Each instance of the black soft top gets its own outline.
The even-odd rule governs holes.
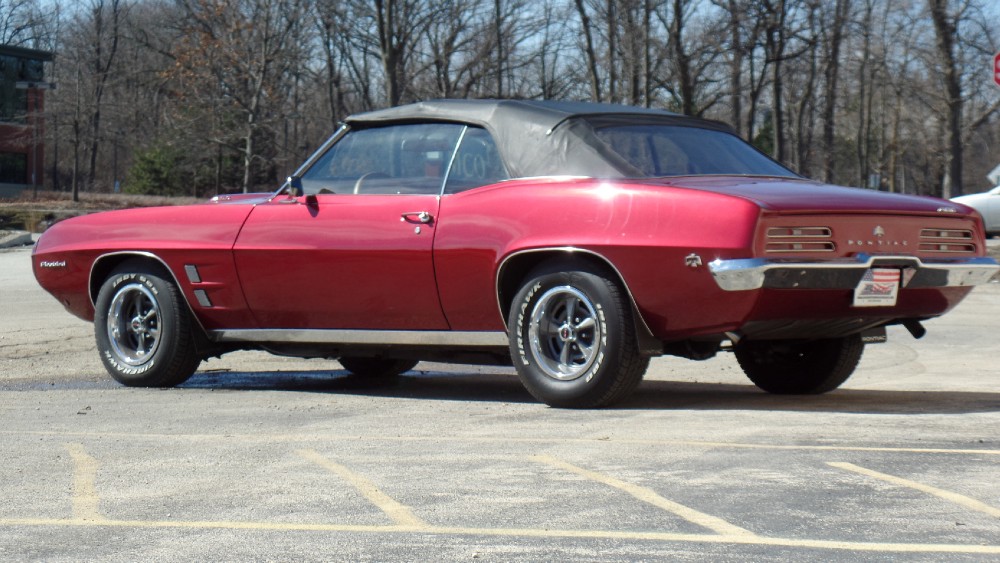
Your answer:
[[[428,100],[427,101],[354,115],[345,120],[351,128],[362,128],[399,123],[434,121],[461,123],[486,128],[494,138],[499,152],[511,177],[566,175],[598,177],[628,177],[636,175],[635,170],[603,146],[594,135],[594,127],[606,124],[636,124],[659,123],[683,125],[729,131],[728,126],[717,122],[688,117],[663,110],[610,104],[564,101],[515,100]]]

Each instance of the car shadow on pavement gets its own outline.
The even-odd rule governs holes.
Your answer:
[[[215,371],[198,372],[180,387],[187,388],[235,390],[269,390],[311,392],[324,392],[365,396],[423,399],[433,400],[527,403],[536,402],[520,383],[516,376],[503,374],[474,375],[436,372],[416,371],[397,377],[365,377],[353,376],[343,370],[320,370],[314,371],[247,372]]]
[[[646,380],[629,399],[609,408],[620,410],[743,410],[883,414],[960,414],[982,412],[1000,412],[1000,393],[952,391],[875,390],[843,388],[823,395],[775,395],[764,392],[752,385]],[[429,400],[533,403],[537,402],[522,386],[514,374],[462,374],[435,372],[411,372],[401,377],[385,378],[352,377],[344,370],[314,371],[250,372],[210,371],[199,372],[180,387],[189,389],[244,390],[268,390],[348,394],[362,396]]]
[[[745,385],[659,381],[645,381],[638,390],[621,408],[636,409],[744,410],[878,414],[962,414],[980,412],[1000,412],[1000,393],[952,391],[879,390],[842,388],[822,395],[776,395],[767,393],[750,384]]]

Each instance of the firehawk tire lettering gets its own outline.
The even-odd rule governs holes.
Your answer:
[[[514,300],[509,315],[511,355],[520,359],[514,363],[522,383],[534,397],[554,407],[581,408],[608,406],[627,397],[640,384],[650,359],[639,354],[631,304],[620,286],[608,273],[584,263],[560,261],[541,266],[532,271]]]
[[[152,387],[171,387],[184,382],[195,372],[201,360],[196,348],[192,331],[198,329],[179,291],[167,274],[157,267],[140,260],[132,260],[119,265],[102,285],[95,304],[95,333],[100,357],[107,370],[114,379],[127,386]]]

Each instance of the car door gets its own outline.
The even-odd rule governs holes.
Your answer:
[[[259,205],[250,215],[234,246],[235,258],[246,299],[261,328],[437,330],[448,329],[438,296],[432,254],[444,170],[464,127],[456,124],[405,124],[349,131],[302,175],[303,196],[280,195],[265,204]]]

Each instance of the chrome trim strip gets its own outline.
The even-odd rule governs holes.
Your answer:
[[[337,130],[316,149],[290,176],[300,177],[334,144],[349,130],[349,126],[345,123],[341,122]],[[287,180],[268,198],[272,200],[285,191],[289,184]]]
[[[158,262],[166,269],[173,279],[174,282],[178,288],[182,287],[177,277],[169,266],[164,260],[152,253],[147,251],[118,251],[103,254],[97,257],[92,261],[89,275],[88,276],[88,295],[90,292],[90,288],[94,287],[94,270],[97,264],[106,258],[114,256],[130,255],[153,259]],[[92,307],[96,308],[95,295],[89,295]],[[102,280],[101,285],[105,282]]]
[[[766,236],[769,239],[805,238],[823,238],[828,239],[832,237],[832,229],[828,227],[789,227],[778,226],[768,228]],[[793,230],[810,231],[822,231],[822,234],[800,234],[796,235],[792,234],[785,235],[781,234],[771,234],[775,231],[785,231],[783,230],[795,231]]]
[[[767,285],[768,272],[787,273],[806,282],[808,278],[820,278],[827,274],[853,271],[860,274],[874,266],[901,266],[914,269],[916,273],[926,272],[935,277],[934,281],[921,283],[918,287],[959,287],[986,284],[1000,268],[999,264],[992,258],[982,257],[954,260],[922,260],[918,257],[901,255],[872,255],[861,253],[852,258],[817,262],[799,262],[777,261],[756,258],[750,259],[715,260],[708,265],[714,279],[721,289],[728,291],[737,291],[759,289],[763,287],[787,287],[779,284]],[[819,285],[809,285],[814,288],[819,287],[840,288],[842,285],[830,284],[825,286],[821,280]]]
[[[954,249],[928,248],[921,248],[920,250],[928,252],[959,254],[971,254],[975,253],[975,249],[974,245],[968,244],[968,248]],[[937,243],[921,243],[921,245],[936,246],[941,246]],[[956,243],[952,243],[953,246],[961,246]],[[949,244],[945,243],[943,244],[946,246]]]
[[[486,346],[505,347],[509,345],[507,333],[498,331],[430,331],[367,330],[317,329],[224,329],[210,332],[210,339],[219,342],[272,342],[349,345],[403,345],[426,346],[469,346],[482,347]]]
[[[775,249],[765,248],[765,253],[805,253],[809,252],[820,253],[835,252],[836,248],[833,247],[833,243],[829,243],[829,247],[811,248],[787,249]],[[808,243],[804,242],[801,244],[816,244],[814,243]]]
[[[509,330],[507,323],[507,312],[503,310],[500,300],[500,282],[503,271],[509,260],[516,256],[529,253],[540,252],[560,251],[570,254],[577,252],[587,253],[600,259],[611,268],[622,282],[636,316],[644,329],[649,335],[653,334],[640,312],[636,302],[625,278],[618,269],[608,258],[594,251],[570,246],[547,247],[519,250],[505,256],[496,271],[495,286],[496,303],[504,326]]]
[[[462,130],[458,139],[452,150],[452,154],[442,176],[442,184],[440,189],[438,195],[442,197],[444,196],[447,185],[458,151],[461,147],[464,139],[469,128],[469,126],[465,125]]]
[[[973,234],[971,230],[959,229],[947,229],[925,228],[920,231],[919,237],[923,239],[944,240],[972,240]],[[943,235],[939,233],[947,233]]]

